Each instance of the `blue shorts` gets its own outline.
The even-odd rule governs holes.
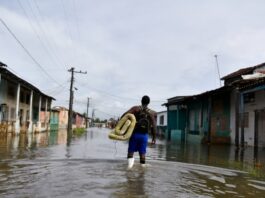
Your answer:
[[[139,152],[139,154],[146,154],[146,149],[148,141],[148,134],[146,133],[136,133],[134,132],[131,137],[129,141],[128,153]]]

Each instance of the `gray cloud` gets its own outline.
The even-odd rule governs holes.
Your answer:
[[[30,0],[21,2],[38,34],[49,52],[47,53],[17,1],[1,1],[0,8],[1,18],[4,20],[25,46],[45,69],[61,86],[46,76],[31,60],[0,23],[1,61],[6,63],[16,74],[35,85],[48,94],[53,96],[57,99],[54,104],[68,107],[69,87],[70,74],[67,70],[74,66],[76,70],[88,71],[87,75],[75,74],[75,85],[78,89],[75,93],[75,101],[74,108],[81,113],[86,111],[87,96],[91,98],[91,109],[96,108],[96,115],[105,119],[112,115],[119,116],[132,105],[139,104],[142,94],[149,94],[152,100],[151,107],[158,111],[165,109],[161,105],[168,98],[178,95],[184,95],[195,94],[217,88],[219,84],[214,55],[218,54],[220,72],[222,76],[241,68],[250,66],[264,62],[265,56],[264,52],[265,45],[263,19],[265,14],[263,10],[265,2],[259,0],[251,1],[191,1],[175,1],[171,0],[161,1],[124,1],[120,0],[108,1],[50,1]]]

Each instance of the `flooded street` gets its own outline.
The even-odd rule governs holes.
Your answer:
[[[252,147],[237,151],[234,147],[222,146],[213,146],[177,143],[166,144],[165,140],[158,140],[155,146],[149,145],[147,156],[147,168],[140,167],[137,153],[135,165],[131,170],[127,170],[127,142],[113,141],[108,139],[108,129],[90,128],[87,133],[79,137],[74,137],[67,147],[67,133],[64,131],[44,133],[29,135],[24,134],[14,137],[0,137],[0,197],[126,197],[250,197],[265,197],[264,157],[265,151],[261,149],[255,153],[255,161]]]

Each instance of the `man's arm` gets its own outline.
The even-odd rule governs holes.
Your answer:
[[[138,110],[139,112],[139,110],[138,106],[135,106],[131,108],[122,115],[121,118],[128,113],[135,114]]]

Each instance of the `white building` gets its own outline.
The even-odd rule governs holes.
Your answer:
[[[49,130],[49,113],[51,106],[53,98],[43,93],[37,88],[31,84],[12,73],[8,70],[4,64],[0,62],[0,124],[2,129],[5,128],[5,132],[12,132],[18,134],[21,132],[39,132]]]
[[[247,145],[259,147],[265,147],[265,63],[259,65],[242,69],[241,69],[222,78],[225,82],[225,86],[233,86],[237,88],[232,91],[231,98],[231,114],[230,118],[231,134],[231,142],[237,145]]]
[[[156,122],[157,126],[157,132],[159,136],[165,136],[165,135],[167,128],[167,111],[160,111],[162,112],[157,112],[157,120],[156,118],[157,124]]]

